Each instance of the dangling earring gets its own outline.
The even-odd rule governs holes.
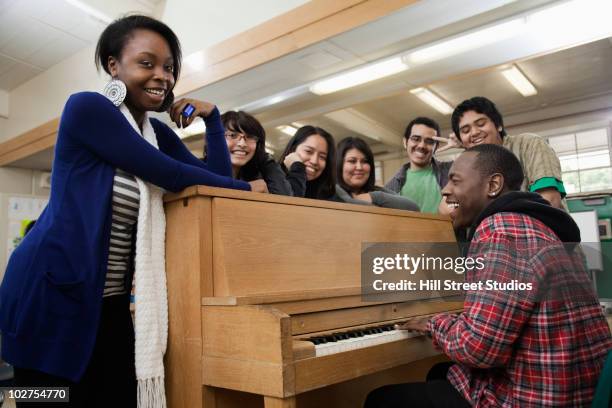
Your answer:
[[[107,97],[114,105],[118,107],[122,104],[126,97],[127,89],[125,83],[118,79],[114,78],[106,84],[103,91],[103,95]]]

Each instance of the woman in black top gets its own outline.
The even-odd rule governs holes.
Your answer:
[[[299,128],[295,134],[289,141],[279,161],[287,174],[287,179],[291,185],[293,196],[319,199],[334,200],[335,194],[335,150],[333,137],[328,132],[321,128],[308,125]]]
[[[337,164],[336,168],[338,183],[336,187],[336,195],[339,200],[348,203],[367,205],[373,205],[381,207],[401,209],[415,211],[419,211],[419,207],[414,202],[391,191],[375,185],[375,166],[373,153],[365,141],[356,137],[348,137],[339,142],[337,149]]]
[[[282,195],[291,195],[291,187],[280,165],[265,151],[265,130],[257,119],[248,113],[241,111],[227,111],[220,117],[226,130],[225,135],[232,165],[233,177],[250,183],[253,191],[266,192]]]

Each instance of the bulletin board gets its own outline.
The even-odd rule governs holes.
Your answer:
[[[0,275],[3,275],[6,264],[12,252],[19,244],[23,237],[25,227],[33,220],[37,219],[47,204],[49,198],[30,195],[4,194],[0,194]]]

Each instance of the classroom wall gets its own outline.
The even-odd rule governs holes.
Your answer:
[[[41,186],[40,181],[47,173],[41,171],[11,167],[0,167],[0,193],[30,194],[39,196],[48,197],[50,192],[49,188]]]

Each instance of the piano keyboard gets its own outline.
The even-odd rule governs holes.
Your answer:
[[[412,332],[405,330],[396,330],[393,325],[386,325],[345,332],[339,332],[324,336],[311,337],[303,340],[314,343],[317,357],[353,350],[364,348],[419,336],[418,332]]]

